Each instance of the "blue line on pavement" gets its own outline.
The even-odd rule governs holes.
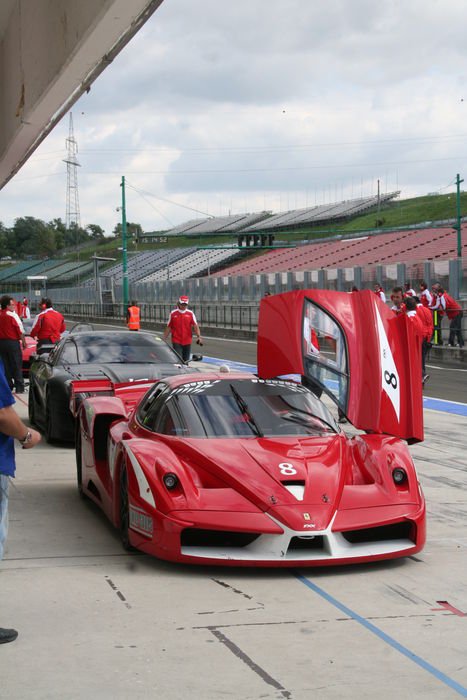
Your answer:
[[[423,397],[423,405],[425,409],[439,411],[462,416],[467,416],[467,404],[429,397]],[[232,369],[239,371],[243,371],[256,373],[257,369],[256,365],[204,356],[205,361],[215,365],[227,365]],[[330,389],[335,388],[330,381]]]
[[[423,404],[426,409],[441,411],[449,413],[463,416],[467,416],[467,404],[445,400],[428,397],[423,397]]]
[[[423,669],[431,674],[438,680],[446,685],[455,691],[463,697],[467,697],[467,688],[463,686],[420,657],[398,642],[375,625],[360,615],[349,608],[298,572],[293,572],[293,575],[300,581],[350,618],[354,620],[388,644],[394,649],[405,656]]]

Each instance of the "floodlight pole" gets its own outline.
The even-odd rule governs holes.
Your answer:
[[[121,186],[122,190],[122,255],[123,277],[123,297],[124,313],[129,305],[129,289],[127,263],[127,229],[126,212],[125,189],[125,176],[122,176]]]

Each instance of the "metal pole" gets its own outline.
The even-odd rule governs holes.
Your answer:
[[[129,289],[127,263],[127,230],[126,213],[125,190],[125,177],[122,176],[121,186],[122,190],[122,254],[123,276],[123,298],[124,314],[129,304]]]

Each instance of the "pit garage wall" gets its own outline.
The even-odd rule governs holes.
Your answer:
[[[4,186],[77,99],[87,90],[98,76],[161,4],[163,0],[0,0],[0,188]]]

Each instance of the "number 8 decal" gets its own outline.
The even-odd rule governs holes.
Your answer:
[[[397,379],[394,373],[390,373],[386,370],[384,373],[384,378],[386,383],[390,385],[393,389],[397,389]]]
[[[280,471],[282,475],[286,475],[288,476],[292,475],[297,474],[297,471],[292,464],[288,463],[280,463],[279,466]]]

